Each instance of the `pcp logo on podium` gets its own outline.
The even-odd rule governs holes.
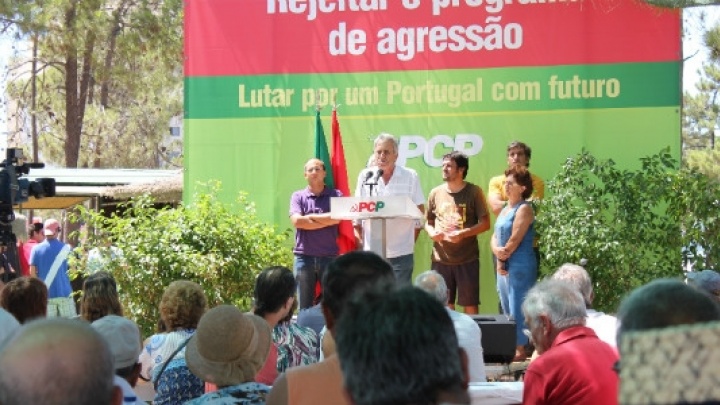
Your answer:
[[[360,213],[365,212],[377,212],[385,207],[385,203],[382,201],[362,201],[358,203],[351,206],[350,212],[356,212]]]

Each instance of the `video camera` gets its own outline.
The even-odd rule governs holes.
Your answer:
[[[23,149],[13,148],[8,148],[6,158],[0,165],[0,246],[14,246],[17,238],[12,231],[12,223],[15,218],[13,206],[28,201],[30,196],[37,198],[50,197],[55,196],[56,186],[55,178],[41,178],[31,181],[21,176],[28,174],[31,168],[44,168],[44,163],[24,163]]]
[[[31,168],[44,168],[44,163],[24,163],[22,148],[8,148],[6,158],[0,165],[0,278],[4,283],[20,275],[20,268],[19,253],[17,249],[17,238],[13,231],[12,224],[15,219],[13,206],[28,201],[30,196],[38,198],[55,196],[56,186],[55,178],[39,178],[35,182],[21,177],[29,172]]]

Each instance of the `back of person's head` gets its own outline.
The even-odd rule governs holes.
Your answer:
[[[43,233],[43,224],[41,223],[35,222],[28,226],[27,231],[28,238],[35,238],[37,234],[38,235],[44,236]]]
[[[46,238],[53,239],[58,237],[60,232],[63,232],[59,221],[53,218],[51,218],[46,220],[43,226],[43,232]]]
[[[0,305],[9,312],[22,324],[36,318],[44,318],[47,313],[48,291],[44,282],[37,278],[31,277],[19,277],[7,283],[0,294]]]
[[[138,326],[132,321],[121,316],[113,315],[107,315],[91,323],[91,325],[105,340],[108,344],[114,360],[115,370],[117,375],[129,381],[133,386],[136,381],[139,370],[138,359],[142,350],[142,344],[140,332]]]
[[[391,265],[375,253],[364,251],[353,251],[340,256],[329,264],[323,276],[323,296],[322,303],[324,310],[329,312],[336,320],[341,317],[345,303],[349,300],[353,293],[383,280],[394,283],[394,275]]]
[[[688,285],[698,288],[698,289],[707,293],[716,301],[720,301],[720,273],[710,269],[706,270],[687,272],[687,279]]]
[[[448,291],[446,283],[441,274],[434,270],[430,270],[420,274],[416,277],[414,286],[428,293],[440,302],[441,304],[446,305],[448,301]]]
[[[622,334],[631,331],[636,331],[665,328],[669,326],[710,322],[720,320],[720,307],[706,294],[675,279],[659,279],[651,282],[634,290],[622,301],[617,314],[620,325],[618,332],[618,346],[619,348]]]
[[[565,329],[569,327],[581,325],[585,324],[586,313],[585,302],[579,291],[567,283],[562,281],[552,280],[545,280],[538,283],[529,290],[522,305],[522,311],[528,321],[535,322],[541,316],[547,317],[556,329]]]
[[[55,405],[95,405],[117,403],[122,400],[121,392],[113,384],[114,369],[112,355],[105,340],[87,323],[66,319],[53,318],[34,321],[27,324],[7,343],[0,355],[0,402],[4,405],[23,405],[32,404]]]
[[[295,278],[291,270],[286,267],[280,266],[272,266],[261,271],[256,280],[254,293],[255,305],[254,313],[259,316],[263,317],[267,314],[274,313],[280,310],[287,302],[289,298],[294,296],[297,286]]]
[[[390,286],[381,284],[356,294],[346,306],[344,316],[340,319],[336,334],[337,349],[343,374],[345,388],[356,405],[425,404],[436,404],[442,392],[464,392],[466,385],[462,358],[453,324],[443,305],[424,291],[408,286],[396,291]]]
[[[580,292],[584,299],[587,308],[591,308],[593,297],[593,289],[591,280],[589,275],[585,268],[579,265],[569,263],[565,263],[558,268],[552,276],[552,279],[566,282],[570,284]]]
[[[278,323],[286,323],[286,324],[291,322],[294,315],[298,308],[298,300],[294,299],[290,308],[288,312],[285,316],[284,318],[280,319]]]
[[[194,282],[186,280],[178,280],[171,283],[164,292],[159,306],[160,314],[165,327],[168,332],[180,329],[195,329],[201,317],[207,310],[207,299],[201,286]]]
[[[16,237],[18,241],[27,241],[28,237],[28,226],[27,217],[21,214],[15,214],[15,217],[11,224],[12,232]]]
[[[110,273],[103,271],[99,271],[90,275],[83,283],[83,293],[80,299],[80,314],[83,319],[89,322],[93,322],[107,315],[114,315],[123,316],[123,311],[120,303],[115,280]]]

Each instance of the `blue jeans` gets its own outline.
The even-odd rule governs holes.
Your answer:
[[[412,285],[412,277],[414,266],[414,257],[413,253],[408,255],[401,256],[394,258],[390,258],[386,259],[391,265],[393,269],[396,280],[397,286]]]
[[[315,256],[295,254],[294,265],[294,272],[298,287],[298,291],[299,309],[311,308],[314,304],[315,290],[316,282],[321,280],[327,265],[336,258],[333,256]]]

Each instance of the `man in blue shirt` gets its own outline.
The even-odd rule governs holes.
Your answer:
[[[74,301],[71,297],[72,289],[68,275],[68,268],[67,257],[71,250],[70,246],[59,240],[59,235],[62,230],[59,222],[55,219],[49,219],[45,222],[43,231],[46,239],[33,248],[30,257],[30,276],[42,279],[48,287],[48,307],[47,316],[76,317],[76,309]]]

